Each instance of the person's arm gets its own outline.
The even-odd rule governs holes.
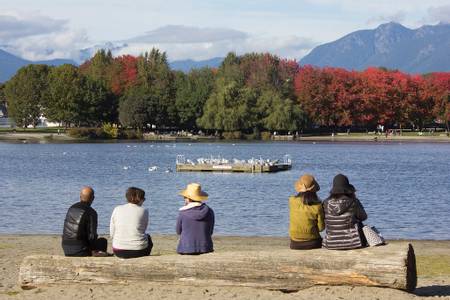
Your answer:
[[[211,208],[211,217],[212,221],[211,219],[212,224],[211,225],[211,229],[210,234],[213,235],[215,223],[215,215],[213,210]]]
[[[182,225],[181,214],[180,212],[177,218],[176,228],[176,232],[179,236],[181,234],[182,230]]]
[[[148,226],[149,218],[149,213],[147,209],[145,209],[144,212],[143,220],[142,222],[143,228],[144,234]]]
[[[318,214],[317,218],[318,217],[317,223],[319,232],[323,231],[325,229],[324,214],[324,210],[322,205],[320,205]]]
[[[114,208],[112,215],[111,214],[110,225],[110,235],[111,239],[114,239],[115,227],[115,210]]]
[[[360,199],[355,198],[355,215],[358,220],[361,221],[361,222],[366,220],[367,218],[367,214],[364,209],[364,208],[359,200]]]
[[[95,245],[93,244],[97,239],[98,238],[97,231],[97,224],[98,220],[97,213],[92,209],[88,215],[88,219],[87,234],[88,240],[90,245]]]

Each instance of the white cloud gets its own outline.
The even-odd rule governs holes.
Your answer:
[[[399,11],[393,14],[382,16],[382,15],[375,17],[371,17],[366,23],[371,25],[374,24],[378,24],[382,23],[391,22],[402,23],[406,18],[406,13],[403,11]]]
[[[42,60],[58,58],[70,58],[75,59],[79,56],[78,49],[88,42],[86,33],[82,30],[73,30],[68,27],[68,21],[55,19],[33,13],[22,13],[13,12],[0,14],[0,45],[6,50],[20,57],[31,60]]]
[[[167,26],[151,31],[150,39],[148,34],[127,40],[125,45],[119,48],[111,49],[114,55],[132,54],[137,55],[149,50],[154,47],[167,52],[170,61],[176,60],[187,59],[202,60],[214,57],[222,57],[231,51],[241,54],[252,52],[269,52],[287,58],[299,59],[305,55],[315,44],[312,40],[295,36],[277,36],[253,35],[231,29],[217,28],[203,28],[180,26]],[[172,35],[161,34],[168,31],[172,32]],[[117,42],[116,45],[124,42]]]
[[[3,42],[7,42],[14,39],[32,36],[57,32],[63,30],[68,21],[65,20],[59,20],[53,19],[43,16],[38,15],[26,16],[22,16],[10,14],[10,15],[2,14],[4,15],[0,15],[0,40]]]
[[[450,5],[445,5],[447,6],[431,7],[429,8],[427,12],[428,12],[428,17],[427,15],[426,20],[429,22],[439,22],[450,23]]]
[[[125,41],[125,42],[166,43],[191,43],[214,42],[226,40],[240,40],[248,37],[247,33],[244,32],[226,28],[203,28],[179,25],[168,25],[148,32],[143,35]]]

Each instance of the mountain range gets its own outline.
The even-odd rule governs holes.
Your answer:
[[[409,73],[425,73],[441,71],[450,71],[450,24],[442,23],[435,25],[426,25],[416,29],[410,29],[398,23],[391,22],[382,25],[372,30],[362,30],[351,33],[333,42],[324,44],[316,47],[300,61],[300,65],[307,65],[339,67],[351,70],[363,70],[371,66],[400,70]]]
[[[9,80],[17,71],[19,69],[24,66],[31,64],[45,64],[53,66],[56,66],[64,64],[69,64],[78,65],[75,61],[68,59],[58,59],[39,61],[30,61],[16,56],[0,49],[0,83]]]
[[[400,70],[409,73],[425,73],[443,71],[450,71],[450,23],[440,23],[436,25],[425,25],[416,29],[410,29],[398,23],[390,22],[379,26],[374,29],[355,31],[335,41],[317,46],[307,55],[299,61],[301,65],[307,65],[339,67],[351,70],[363,70],[371,66]],[[31,61],[23,59],[0,49],[0,82],[8,81],[20,67],[30,64],[38,64],[59,65],[67,63],[77,65],[75,61],[67,59],[59,59],[44,61]],[[188,59],[186,60],[170,61],[171,69],[187,72],[193,68],[210,67],[218,67],[223,60],[220,56],[206,60],[196,61]],[[110,49],[113,53],[124,48],[127,44],[123,42],[111,42],[79,50],[81,61],[88,59],[100,48]]]

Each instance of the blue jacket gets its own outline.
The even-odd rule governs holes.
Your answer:
[[[211,252],[213,251],[213,242],[211,237],[213,233],[215,219],[213,210],[208,206],[203,203],[199,206],[197,206],[184,210],[180,210],[177,220],[176,231],[178,235],[181,235],[177,249],[177,253],[184,254],[195,254]]]

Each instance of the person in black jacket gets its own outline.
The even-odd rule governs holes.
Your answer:
[[[325,217],[325,224],[326,234],[322,242],[323,247],[330,249],[340,250],[360,248],[366,246],[366,240],[362,232],[362,221],[366,221],[367,215],[363,206],[355,194],[356,190],[352,184],[350,184],[348,178],[342,174],[337,174],[333,180],[333,186],[329,197],[324,201],[323,206]]]
[[[84,187],[80,193],[80,202],[76,203],[70,207],[65,217],[62,241],[62,246],[65,256],[107,256],[107,240],[104,238],[98,238],[97,231],[97,212],[90,206],[94,200],[94,190],[90,187]]]

